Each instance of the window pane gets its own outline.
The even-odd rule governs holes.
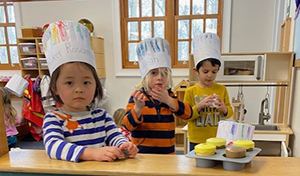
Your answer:
[[[142,0],[142,17],[151,17],[152,15],[152,0]]]
[[[165,32],[164,21],[154,21],[154,37],[157,37],[164,38],[165,34]]]
[[[128,22],[128,38],[129,42],[131,40],[138,40],[138,34],[139,36],[138,31],[138,22]]]
[[[132,62],[137,62],[138,61],[136,53],[136,49],[137,43],[129,43],[128,45],[129,57],[129,61]]]
[[[207,10],[206,14],[217,14],[218,12],[218,0],[207,0]]]
[[[204,0],[193,0],[193,9],[191,10],[193,10],[192,14],[199,14],[203,15],[204,13]]]
[[[7,27],[8,37],[9,44],[17,44],[16,37],[16,32],[15,27]]]
[[[178,42],[178,61],[188,61],[189,51],[189,42]]]
[[[6,47],[0,47],[0,58],[1,64],[8,64],[8,60],[7,51]]]
[[[0,27],[0,44],[6,44],[6,40],[5,35],[4,27]]]
[[[198,35],[202,33],[203,33],[203,19],[196,19],[192,20],[192,38],[193,38]]]
[[[188,39],[189,37],[189,20],[178,20],[178,39]]]
[[[165,16],[165,0],[155,0],[155,16]]]
[[[179,15],[190,15],[190,0],[179,0]]]
[[[151,38],[152,37],[151,32],[151,21],[144,21],[142,22],[141,23],[141,40],[143,40],[147,38]]]
[[[18,52],[17,46],[11,46],[9,47],[10,49],[10,55],[11,63],[16,64],[14,63],[19,63]]]
[[[212,18],[210,19],[206,19],[206,32],[215,33],[217,33],[217,19],[216,18]]]
[[[128,18],[139,17],[139,0],[129,0],[128,3],[128,14],[129,12],[128,17],[130,17]]]
[[[4,8],[4,6],[0,6],[0,23],[6,23],[5,13]]]
[[[8,19],[9,23],[15,23],[15,17],[14,8],[11,4],[11,6],[7,6]]]

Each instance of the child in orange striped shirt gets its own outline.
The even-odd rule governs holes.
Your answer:
[[[175,153],[175,120],[173,114],[181,118],[186,120],[192,117],[192,108],[186,103],[184,103],[176,98],[171,90],[172,83],[171,64],[170,51],[168,42],[166,40],[159,38],[149,38],[151,39],[146,39],[139,43],[136,49],[142,78],[141,82],[136,86],[136,90],[132,94],[126,108],[126,114],[123,120],[124,125],[126,129],[132,132],[131,137],[133,143],[138,146],[140,153],[149,153],[166,154]]]

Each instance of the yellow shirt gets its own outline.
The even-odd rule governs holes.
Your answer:
[[[207,138],[216,137],[217,129],[219,121],[225,118],[229,118],[232,116],[233,112],[229,99],[228,93],[226,87],[217,83],[213,83],[211,87],[207,88],[203,88],[196,84],[190,87],[185,91],[184,102],[190,104],[193,110],[193,117],[187,120],[188,124],[188,133],[190,142],[197,143],[205,143]],[[224,101],[228,111],[225,117],[222,112],[220,112],[214,107],[208,107],[202,108],[200,112],[197,111],[195,104],[195,95],[199,96],[201,100],[206,97],[215,93],[220,99]]]

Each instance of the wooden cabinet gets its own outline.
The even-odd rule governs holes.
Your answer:
[[[39,74],[41,78],[45,74],[49,75],[49,73],[48,68],[41,65],[41,60],[45,60],[45,56],[43,52],[42,51],[42,44],[41,37],[37,37],[35,38],[18,38],[18,49],[20,61],[21,68],[21,72],[23,77],[28,74],[30,74],[32,78],[36,78]]]
[[[246,74],[242,75],[229,75],[223,76],[225,78],[219,78],[223,75],[218,74],[219,80],[217,77],[216,81],[220,83],[273,83],[282,83],[289,84],[291,79],[291,74],[293,63],[294,53],[292,52],[251,52],[247,53],[222,53],[222,57],[228,58],[232,57],[229,62],[234,63],[236,59],[236,63],[243,61],[243,58],[248,56],[259,55],[263,56],[262,60],[263,64],[261,69],[263,70],[261,75],[262,79],[258,80],[252,79],[254,80],[244,80],[238,77],[244,78],[248,76]],[[189,62],[189,78],[191,85],[195,84],[199,81],[198,77],[195,71],[191,70],[194,66],[194,62],[193,55],[190,55]],[[221,68],[227,67],[222,65]],[[234,79],[228,77],[234,77]],[[255,67],[258,67],[256,64]],[[253,69],[259,69],[255,68]]]
[[[91,36],[91,42],[92,48],[94,52],[97,67],[98,77],[101,78],[106,78],[105,65],[104,45],[104,39],[100,37]]]
[[[18,41],[18,50],[20,58],[21,72],[23,77],[28,74],[30,74],[31,78],[35,78],[39,75],[41,77],[44,75],[49,75],[49,71],[45,63],[45,56],[43,52],[42,39],[41,37],[36,37],[34,38],[19,38]],[[92,36],[91,39],[91,43],[92,49],[94,52],[97,68],[99,78],[105,78],[106,76],[105,68],[104,45],[104,39],[99,37]]]
[[[187,138],[186,135],[182,129],[187,123],[185,121],[178,117],[174,115],[175,119],[175,141],[176,151],[184,151],[185,148],[187,148],[187,144],[185,139]],[[179,100],[183,101],[184,99],[184,94],[186,89],[189,85],[189,82],[185,80],[183,80],[175,86],[173,90],[173,91],[178,98]]]

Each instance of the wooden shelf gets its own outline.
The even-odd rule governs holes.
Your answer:
[[[183,144],[176,144],[175,149],[175,151],[184,151],[184,147]]]
[[[35,78],[39,75],[41,78],[44,74],[48,74],[49,76],[49,72],[46,70],[41,68],[39,61],[40,58],[45,58],[41,56],[45,56],[40,52],[40,48],[39,43],[41,43],[41,37],[34,37],[32,38],[18,38],[18,50],[20,57],[21,55],[20,59],[25,58],[31,56],[35,57],[37,60],[37,68],[25,68],[21,60],[20,61],[22,75],[23,77],[28,74],[32,75],[31,76],[31,78]],[[35,45],[35,52],[33,53],[22,53],[21,50],[20,43],[34,43]]]
[[[34,37],[32,38],[18,38],[18,50],[20,57],[20,59],[28,57],[35,57],[37,58],[38,66],[37,68],[24,68],[24,66],[21,60],[20,61],[22,75],[23,77],[28,74],[30,74],[32,78],[33,77],[37,77],[38,75],[41,77],[44,75],[49,75],[49,71],[47,68],[41,67],[41,65],[39,61],[40,58],[45,58],[45,54],[41,52],[40,45],[38,44],[42,42],[42,38],[40,37]],[[96,62],[97,66],[97,70],[99,78],[104,78],[106,77],[105,68],[104,47],[104,39],[102,38],[93,36],[92,38],[91,36],[91,45],[94,52]],[[22,53],[21,50],[20,43],[34,43],[36,48],[34,53]]]

